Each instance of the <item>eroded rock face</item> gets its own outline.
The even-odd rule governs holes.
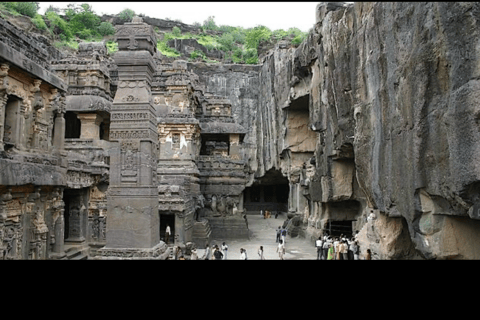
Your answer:
[[[480,169],[477,159],[480,152],[478,86],[478,13],[480,5],[476,3],[360,3],[345,5],[322,3],[317,7],[317,23],[305,42],[293,52],[279,49],[265,59],[260,76],[264,97],[259,97],[261,108],[259,112],[278,121],[262,121],[263,135],[258,142],[264,153],[271,149],[278,159],[271,160],[257,151],[259,167],[266,171],[282,162],[280,152],[287,149],[295,157],[295,148],[289,146],[288,114],[300,96],[308,96],[308,128],[316,133],[317,139],[314,152],[315,173],[308,184],[313,201],[308,205],[310,218],[317,216],[321,226],[328,219],[335,219],[334,215],[325,214],[326,210],[315,209],[318,202],[327,205],[353,199],[360,204],[354,225],[360,231],[361,247],[376,249],[375,256],[381,258],[412,258],[417,256],[412,247],[424,258],[479,258],[478,249],[462,244],[462,233],[471,234],[470,243],[479,243],[480,239],[472,230],[478,230],[478,205]],[[378,213],[377,220],[367,223],[384,225],[377,233],[368,232],[366,219],[371,209]],[[395,249],[390,245],[374,245],[397,233],[399,238],[388,242],[404,243]],[[269,109],[270,98],[276,107]],[[293,169],[290,163],[284,172]],[[401,232],[389,232],[392,228]]]

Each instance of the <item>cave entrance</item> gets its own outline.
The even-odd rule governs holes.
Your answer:
[[[277,213],[288,212],[289,183],[287,178],[283,176],[279,170],[271,169],[262,177],[257,180],[251,187],[247,187],[244,192],[244,207],[247,214],[260,214],[260,210],[264,211],[268,210],[274,215]]]
[[[328,232],[329,235],[333,237],[339,237],[342,235],[348,238],[351,238],[353,234],[353,224],[354,220],[341,221],[329,220],[328,220],[324,227],[324,232]]]
[[[332,236],[338,236],[343,235],[349,238],[353,235],[353,224],[356,220],[360,211],[360,203],[355,200],[344,200],[346,201],[332,202],[327,203],[327,208],[326,208],[329,213],[329,217],[324,225],[323,231],[328,233]]]

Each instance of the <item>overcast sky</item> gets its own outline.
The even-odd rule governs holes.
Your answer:
[[[215,16],[214,20],[217,26],[225,25],[248,28],[263,25],[272,30],[280,29],[287,30],[293,26],[303,31],[307,31],[315,25],[315,8],[319,2],[314,1],[310,2],[239,2],[232,1],[218,2],[185,2],[181,1],[175,2],[163,2],[159,1],[141,2],[132,1],[120,2],[95,2],[40,2],[39,14],[44,14],[45,10],[51,5],[58,8],[66,8],[68,4],[73,3],[79,4],[89,3],[96,14],[116,14],[127,8],[134,10],[136,14],[143,14],[153,18],[179,20],[184,23],[191,24],[198,22],[202,24],[209,16]]]

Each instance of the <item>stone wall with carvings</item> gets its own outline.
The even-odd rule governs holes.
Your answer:
[[[67,56],[58,51],[40,36],[33,33],[27,34],[7,21],[0,19],[0,139],[0,259],[65,259],[68,244],[83,247],[87,251],[90,244],[101,245],[105,243],[104,231],[106,214],[105,197],[109,179],[109,151],[108,132],[109,114],[113,97],[110,87],[108,60],[105,44],[82,44],[78,54]],[[85,132],[90,139],[65,139],[65,112],[73,112],[83,116]],[[103,123],[95,122],[95,115],[104,119]],[[105,133],[101,136],[107,140],[100,140],[100,124]]]

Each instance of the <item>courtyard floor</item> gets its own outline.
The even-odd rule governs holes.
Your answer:
[[[227,260],[240,260],[240,248],[246,248],[248,260],[259,260],[260,258],[257,252],[260,246],[263,246],[265,260],[280,260],[278,253],[276,251],[278,244],[276,241],[276,229],[281,226],[286,219],[286,215],[279,215],[277,219],[273,218],[265,219],[259,215],[247,215],[248,225],[250,233],[250,240],[244,240],[213,239],[210,243],[210,247],[216,244],[220,247],[225,241],[229,248],[227,255]],[[314,260],[317,256],[316,249],[312,241],[299,237],[292,238],[287,235],[286,240],[286,252],[283,260]],[[205,249],[198,249],[198,254],[199,258],[203,256]]]

